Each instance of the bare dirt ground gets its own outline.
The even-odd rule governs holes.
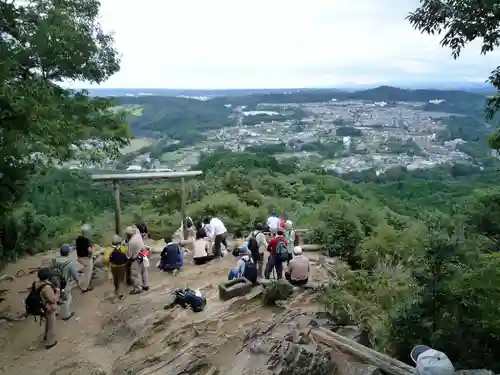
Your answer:
[[[260,361],[253,363],[252,357],[259,358],[258,349],[249,352],[249,340],[261,339],[276,328],[279,321],[284,324],[282,335],[286,335],[292,328],[285,324],[303,324],[295,316],[309,316],[320,309],[311,291],[302,293],[289,302],[285,308],[264,308],[259,298],[240,297],[224,302],[218,299],[218,284],[226,280],[229,269],[235,265],[236,259],[230,255],[203,266],[192,265],[190,255],[186,256],[184,269],[175,276],[154,269],[154,260],[150,268],[150,291],[137,296],[129,295],[122,301],[117,301],[113,296],[111,282],[106,282],[83,296],[79,290],[73,290],[75,315],[68,323],[58,320],[56,329],[58,345],[47,351],[41,344],[44,329],[30,317],[20,321],[0,320],[0,374],[45,375],[93,375],[110,373],[115,375],[196,374],[204,375],[229,374],[279,373],[252,370]],[[24,300],[37,274],[31,274],[0,283],[0,315],[17,317],[24,313]],[[208,301],[206,309],[201,314],[177,307],[170,310],[163,310],[172,290],[181,287],[199,288],[203,291]],[[48,253],[23,259],[7,267],[3,274],[15,275],[18,270],[28,270],[41,264],[43,260],[51,259],[56,253]],[[327,273],[316,262],[318,254],[307,254],[313,262],[311,280],[322,281],[327,280]],[[269,341],[266,345],[272,345],[267,349],[268,355],[278,348]],[[162,243],[155,243],[152,247],[161,248]],[[257,347],[254,342],[250,347]]]

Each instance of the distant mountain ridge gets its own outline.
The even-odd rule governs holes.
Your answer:
[[[405,89],[388,86],[380,86],[375,88],[351,92],[336,89],[310,90],[300,90],[286,94],[282,93],[260,93],[243,96],[216,96],[209,101],[215,104],[230,104],[233,106],[238,106],[245,105],[251,108],[260,103],[268,103],[273,104],[323,102],[334,100],[360,100],[394,102],[399,101],[428,103],[430,101],[438,99],[453,103],[460,106],[466,103],[473,106],[484,105],[486,97],[484,94],[466,91],[454,90],[414,89]]]
[[[283,88],[261,89],[175,89],[149,88],[94,88],[88,89],[91,96],[179,96],[202,97],[239,96],[274,94],[287,94],[301,92],[316,93],[316,94],[328,92],[353,92],[366,91],[384,87],[390,87],[413,91],[414,90],[445,91],[465,91],[486,94],[491,94],[496,92],[495,88],[489,84],[467,83],[439,83],[434,86],[430,84],[421,83],[417,85],[407,85],[403,84],[399,85],[348,85],[335,88],[329,87],[301,88]]]
[[[447,90],[425,89],[405,89],[388,86],[380,86],[376,88],[350,93],[347,97],[354,99],[378,101],[396,101],[419,102],[426,102],[438,99],[450,101],[485,100],[485,95],[483,94],[459,90]]]
[[[486,96],[482,94],[456,90],[412,89],[405,89],[388,86],[381,86],[375,88],[351,92],[334,89],[314,89],[290,91],[255,91],[249,90],[239,91],[235,94],[230,90],[226,91],[228,95],[207,97],[203,91],[196,91],[191,95],[142,95],[138,96],[124,95],[115,98],[117,104],[129,108],[129,122],[133,133],[139,136],[155,137],[164,136],[181,141],[187,144],[192,144],[202,138],[203,132],[210,129],[218,129],[237,124],[232,113],[234,108],[244,106],[249,110],[255,110],[260,103],[280,104],[297,103],[328,102],[334,100],[342,101],[349,100],[361,100],[390,103],[399,101],[424,103],[423,109],[428,111],[453,113],[474,116],[478,118],[484,117],[484,108]],[[206,100],[196,100],[186,96],[201,97],[206,97]],[[437,102],[433,100],[442,100]]]
[[[119,98],[130,97],[126,102],[134,101],[133,97],[141,97],[140,102],[148,101],[147,97],[165,97],[196,98],[202,98],[215,102],[236,105],[250,105],[263,102],[272,103],[278,103],[295,102],[299,103],[328,101],[333,100],[355,100],[388,101],[428,102],[430,100],[442,99],[448,101],[484,101],[485,93],[459,90],[419,89],[407,89],[389,86],[380,86],[378,87],[364,90],[350,91],[335,89],[296,89],[248,90],[220,90],[216,91],[204,90],[158,90],[151,92],[137,89],[134,93],[122,88],[118,91],[104,91],[98,93]]]

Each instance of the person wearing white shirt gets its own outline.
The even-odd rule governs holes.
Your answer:
[[[275,211],[273,211],[267,221],[267,225],[269,229],[270,232],[275,233],[277,233],[276,232],[280,225],[280,219],[277,215]]]
[[[226,238],[227,234],[227,230],[225,226],[221,220],[215,217],[211,218],[212,217],[206,217],[203,221],[204,226],[207,236],[214,239],[213,253],[216,258],[221,257],[222,253],[221,249],[221,245],[225,245],[226,251],[228,248]]]

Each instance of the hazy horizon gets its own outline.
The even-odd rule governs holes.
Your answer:
[[[383,82],[379,84],[358,84],[331,86],[301,87],[225,87],[215,88],[195,87],[191,88],[179,87],[109,87],[95,86],[81,87],[78,89],[101,90],[150,90],[183,91],[258,91],[295,90],[361,90],[380,87],[384,86],[405,89],[434,89],[438,90],[449,89],[489,89],[496,90],[491,84],[487,83],[455,82],[423,82],[413,83],[391,82]]]

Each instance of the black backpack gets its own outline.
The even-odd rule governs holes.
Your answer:
[[[256,239],[256,236],[260,233],[258,232],[253,232],[250,238],[249,238],[247,246],[248,248],[252,253],[253,254],[258,254],[259,252],[259,245]]]
[[[35,286],[35,282],[33,282],[31,290],[27,297],[26,296],[25,303],[26,315],[31,315],[35,317],[44,317],[46,310],[41,297],[41,290],[48,286],[52,287],[50,283],[45,283],[37,288]]]
[[[255,263],[249,260],[244,260],[245,264],[245,268],[244,270],[243,277],[245,278],[254,284],[257,282],[258,272]]]
[[[109,260],[111,264],[118,266],[121,266],[126,264],[128,260],[126,256],[123,252],[120,245],[120,247],[114,247],[109,256]]]

